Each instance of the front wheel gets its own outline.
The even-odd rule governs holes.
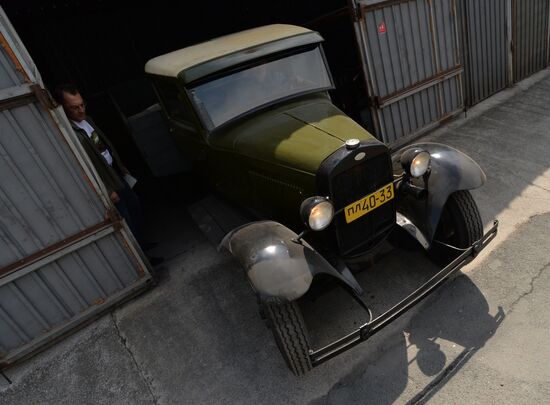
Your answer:
[[[270,303],[265,305],[265,310],[264,312],[274,336],[275,340],[280,351],[288,366],[295,375],[301,375],[311,370],[312,366],[309,354],[310,346],[305,323],[302,316],[301,311],[296,302],[292,301],[287,303],[279,304]]]
[[[478,208],[470,192],[465,190],[461,190],[450,195],[444,207],[437,229],[435,233],[433,246],[429,252],[430,257],[437,263],[441,265],[445,265],[449,263],[461,254],[461,251],[455,250],[447,247],[437,242],[441,242],[459,248],[467,248],[483,237],[483,226]]]

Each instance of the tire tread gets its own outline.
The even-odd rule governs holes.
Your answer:
[[[295,302],[280,304],[268,304],[266,312],[270,321],[271,328],[280,351],[291,371],[296,375],[302,375],[311,370],[312,366],[309,356],[309,342],[304,321],[299,308]]]

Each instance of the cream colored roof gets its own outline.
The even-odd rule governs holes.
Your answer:
[[[291,25],[275,24],[247,30],[213,39],[209,41],[168,53],[154,58],[148,61],[145,66],[145,72],[165,76],[176,77],[181,71],[197,65],[207,61],[262,44],[306,33],[313,32],[308,29]]]

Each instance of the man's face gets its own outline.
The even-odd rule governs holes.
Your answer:
[[[67,92],[63,92],[64,97],[63,108],[68,118],[74,121],[79,122],[86,118],[86,113],[85,104],[83,99],[79,93],[74,95]]]

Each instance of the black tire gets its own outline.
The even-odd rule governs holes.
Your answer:
[[[264,308],[264,312],[278,347],[283,357],[291,371],[296,375],[302,375],[312,369],[312,365],[309,355],[310,346],[307,334],[307,329],[300,309],[295,301],[282,304],[266,304]]]
[[[463,190],[454,193],[450,195],[445,205],[433,241],[437,241],[460,248],[467,248],[480,239],[483,235],[483,226],[478,208],[472,196],[469,191]],[[441,265],[446,265],[459,256],[461,252],[441,245],[435,242],[429,252],[430,257],[437,263]]]

